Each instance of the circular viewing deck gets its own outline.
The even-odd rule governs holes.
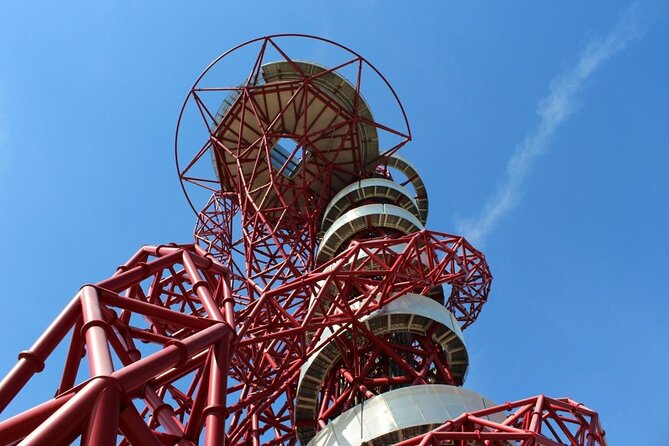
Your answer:
[[[447,359],[447,364],[454,380],[459,383],[464,381],[468,367],[468,356],[462,333],[454,316],[446,308],[427,297],[415,294],[407,294],[372,313],[361,321],[376,336],[388,333],[411,333],[429,337],[443,349]],[[320,338],[325,345],[313,354],[302,368],[296,396],[296,420],[315,420],[318,415],[320,388],[326,377],[335,367],[342,357],[342,352],[331,331],[326,331]],[[298,423],[298,433],[303,440],[314,435],[315,429]],[[348,331],[340,336],[351,336]]]
[[[236,190],[241,173],[254,201],[266,209],[281,205],[302,210],[322,192],[330,194],[365,176],[368,168],[379,156],[378,134],[368,105],[352,84],[338,73],[316,64],[299,61],[279,61],[263,65],[257,78],[230,94],[220,107],[215,119],[213,154],[215,169],[223,190]],[[305,188],[311,192],[304,197]]]
[[[367,202],[371,200],[383,203],[394,204],[403,208],[412,213],[419,220],[421,216],[416,202],[410,195],[409,191],[404,187],[391,180],[380,178],[369,178],[354,183],[347,186],[334,196],[324,213],[321,227],[321,231],[327,231],[338,218],[353,207],[360,203]]]
[[[419,385],[393,390],[374,397],[340,415],[319,432],[312,440],[308,442],[308,446],[384,446],[417,436],[442,425],[445,420],[454,419],[462,414],[495,406],[493,402],[473,391],[459,387],[446,385]],[[504,415],[496,414],[486,418],[496,422],[504,421]]]
[[[346,242],[361,231],[384,229],[394,230],[404,234],[420,231],[424,228],[421,222],[410,212],[405,209],[395,205],[385,204],[368,204],[349,210],[336,220],[328,229],[322,239],[317,255],[317,261],[322,263],[332,258]]]

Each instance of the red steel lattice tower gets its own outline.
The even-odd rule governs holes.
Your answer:
[[[401,102],[381,73],[359,54],[326,39],[300,35],[276,35],[245,42],[222,55],[203,72],[189,92],[180,114],[175,143],[178,173],[189,202],[198,215],[194,244],[144,247],[106,280],[83,286],[70,303],[0,383],[0,410],[4,410],[60,344],[67,349],[54,397],[0,422],[0,445],[59,445],[79,440],[86,445],[382,445],[398,443],[404,445],[605,445],[597,413],[569,399],[539,396],[499,406],[463,386],[469,365],[462,331],[475,321],[488,297],[492,277],[484,256],[462,237],[425,229],[428,212],[427,189],[413,165],[397,153],[412,137]],[[329,66],[306,62],[292,53],[328,56]]]

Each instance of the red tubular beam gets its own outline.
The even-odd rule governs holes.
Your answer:
[[[214,261],[209,257],[192,256],[192,259],[196,266],[204,270],[212,270],[226,275],[231,272],[224,266]]]
[[[224,314],[226,322],[234,329],[236,327],[234,307],[234,298],[231,291],[228,279],[224,278],[221,281],[221,285],[223,288],[223,305],[225,314]]]
[[[487,427],[494,430],[504,432],[517,433],[521,430],[507,425],[501,424],[482,418],[469,414],[468,418],[468,422],[474,423],[481,426]]]
[[[172,343],[162,350],[139,360],[114,373],[113,377],[117,378],[125,390],[129,392],[139,387],[158,374],[187,361],[188,357],[203,350],[223,338],[230,330],[226,324],[216,324],[176,343]]]
[[[506,419],[502,424],[505,425],[512,425],[520,418],[525,415],[527,411],[531,410],[533,404],[527,404],[526,406],[522,407],[515,412]],[[480,410],[475,413],[479,416],[486,416]]]
[[[97,283],[96,287],[104,288],[116,292],[120,292],[132,285],[140,282],[140,281],[173,264],[180,258],[180,251],[175,252],[147,263],[135,266],[128,270]]]
[[[60,384],[56,394],[58,395],[63,393],[70,389],[74,386],[80,363],[83,356],[83,349],[84,347],[81,332],[82,323],[80,319],[75,324],[66,359]]]
[[[189,360],[184,363],[178,368],[174,368],[170,369],[165,372],[158,375],[150,381],[153,386],[157,388],[169,383],[175,381],[191,372],[202,365],[206,360],[208,351],[204,351],[192,356]]]
[[[146,425],[144,420],[139,413],[133,404],[129,404],[120,414],[119,423],[119,429],[126,438],[132,445],[151,446],[165,446],[158,439],[151,429]]]
[[[195,244],[193,247],[195,251],[198,256],[193,259],[199,267],[203,269],[210,270],[214,270],[220,272],[221,274],[228,275],[230,274],[230,270],[225,266],[217,261],[212,261],[207,267],[206,262],[216,259],[212,254],[202,249],[199,245]]]
[[[120,408],[120,396],[118,390],[113,387],[108,387],[102,391],[98,398],[93,409],[88,425],[88,429],[84,437],[83,446],[115,446],[117,434]]]
[[[251,416],[252,426],[252,445],[255,446],[260,446],[260,432],[258,419],[258,415],[254,412]],[[253,410],[253,408],[250,409]]]
[[[535,404],[533,413],[532,414],[530,423],[529,430],[533,432],[541,433],[541,422],[542,418],[541,416],[543,411],[544,395],[539,395]]]
[[[163,427],[166,433],[178,437],[183,437],[184,433],[183,425],[181,423],[176,417],[174,412],[171,406],[163,402],[152,387],[147,385],[144,392],[144,397],[153,414],[154,419]]]
[[[455,432],[449,431],[447,432],[431,432],[422,436],[409,439],[395,444],[395,446],[424,446],[433,444],[438,446],[443,441],[453,440],[460,441],[474,440],[478,444],[483,444],[479,441],[486,441],[486,444],[491,444],[487,441],[496,440],[508,441],[519,440],[536,440],[535,436],[530,432],[522,431],[516,433],[496,432],[481,432],[477,431],[467,432]],[[547,446],[560,446],[560,444],[551,441],[547,439],[541,438],[540,443],[523,443],[523,445],[528,444],[534,445],[539,444]]]
[[[141,314],[188,327],[194,329],[202,329],[211,326],[210,322],[196,317],[174,311],[152,304],[133,299],[122,297],[102,289],[98,289],[99,293],[100,301],[111,306],[129,310]]]
[[[225,422],[227,417],[226,401],[227,391],[228,351],[229,333],[217,345],[212,348],[213,353],[210,357],[209,376],[207,406],[205,409],[205,424],[206,428],[205,445],[220,446],[226,446]]]
[[[75,323],[80,313],[79,294],[77,294],[55,320],[29,350],[19,354],[19,361],[0,383],[0,412],[4,410],[6,407],[34,374],[43,370],[45,361]]]
[[[186,250],[193,250],[193,244],[181,244],[171,243],[166,245],[150,246],[146,245],[143,249],[149,254],[156,257],[161,257],[178,252],[182,252]]]
[[[207,282],[203,281],[189,253],[184,251],[183,254],[183,261],[184,267],[193,284],[193,290],[195,291],[203,305],[209,318],[218,321],[224,321],[224,318],[214,300],[209,290],[206,286]]]
[[[324,411],[318,415],[318,422],[327,424],[328,419],[335,413],[339,410],[342,404],[349,396],[353,389],[349,388],[338,395],[334,402]]]
[[[367,399],[371,398],[375,396],[369,389],[361,383],[356,380],[348,370],[342,368],[340,371],[341,375],[350,383],[355,386],[364,394]]]
[[[514,440],[537,439],[533,433],[525,431],[521,431],[516,433],[500,432],[482,432],[476,431],[474,432],[442,432],[432,433],[433,438],[437,440],[510,440],[508,441]],[[558,446],[564,446],[542,437],[540,443],[530,443],[535,445],[538,444],[549,446],[555,445]],[[395,446],[398,446],[404,443],[400,443]]]
[[[141,248],[128,260],[124,264],[119,266],[113,276],[116,276],[126,271],[134,266],[141,261],[145,261],[148,256],[146,246]]]
[[[87,384],[83,389],[78,392],[57,410],[46,420],[34,430],[19,444],[22,446],[46,446],[62,444],[70,444],[78,435],[81,431],[81,424],[87,419],[91,409],[101,391],[111,384],[105,380],[101,379],[95,379]]]
[[[200,385],[198,389],[193,402],[190,416],[185,429],[185,438],[195,441],[199,438],[202,426],[202,422],[203,412],[207,403],[209,381],[208,376],[209,372],[208,368],[209,360],[203,369],[200,381]],[[213,353],[210,349],[210,354],[208,357]]]
[[[12,417],[0,423],[0,444],[12,444],[22,439],[35,429],[57,410],[73,397],[75,393],[68,393],[43,403],[28,410]]]
[[[128,327],[128,332],[133,338],[141,341],[154,343],[164,345],[173,339],[168,336],[164,336],[150,331],[133,327]]]
[[[81,291],[81,298],[83,314],[83,321],[82,332],[85,336],[88,353],[88,357],[90,373],[92,377],[99,376],[109,376],[114,370],[107,335],[108,324],[104,319],[99,303],[96,289],[91,286],[84,286]]]

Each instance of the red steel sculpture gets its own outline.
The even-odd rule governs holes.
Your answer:
[[[0,411],[11,403],[59,345],[67,349],[58,386],[41,404],[0,421],[0,445],[58,445],[80,440],[83,445],[383,445],[397,443],[404,445],[605,445],[597,413],[569,399],[540,396],[498,405],[462,386],[469,366],[462,330],[474,323],[487,299],[492,277],[484,256],[462,237],[425,229],[428,212],[427,189],[413,165],[397,153],[412,137],[400,100],[380,72],[359,54],[326,39],[300,35],[274,35],[245,42],[222,55],[205,70],[190,90],[179,117],[175,145],[179,177],[192,207],[198,210],[194,244],[145,246],[105,281],[83,286],[64,310],[0,383]],[[334,61],[325,67],[288,54],[307,52]],[[374,115],[362,92],[381,104]],[[247,62],[248,73],[234,71]]]

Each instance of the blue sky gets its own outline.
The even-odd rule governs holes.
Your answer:
[[[182,195],[175,172],[172,150],[175,121],[184,96],[200,71],[217,55],[248,38],[279,32],[304,32],[331,38],[359,51],[384,73],[404,102],[415,139],[401,152],[418,166],[431,194],[429,228],[445,232],[468,231],[486,253],[495,277],[491,298],[478,322],[465,333],[472,361],[466,386],[500,402],[532,395],[569,396],[599,411],[611,444],[658,444],[667,438],[668,296],[666,282],[669,248],[668,165],[669,131],[669,8],[662,2],[465,2],[179,2],[6,2],[0,3],[0,241],[0,291],[5,309],[0,314],[0,374],[12,367],[18,351],[28,347],[82,284],[106,278],[141,245],[190,241],[194,218]],[[48,398],[52,392],[39,393],[54,377],[46,372],[11,410]]]

